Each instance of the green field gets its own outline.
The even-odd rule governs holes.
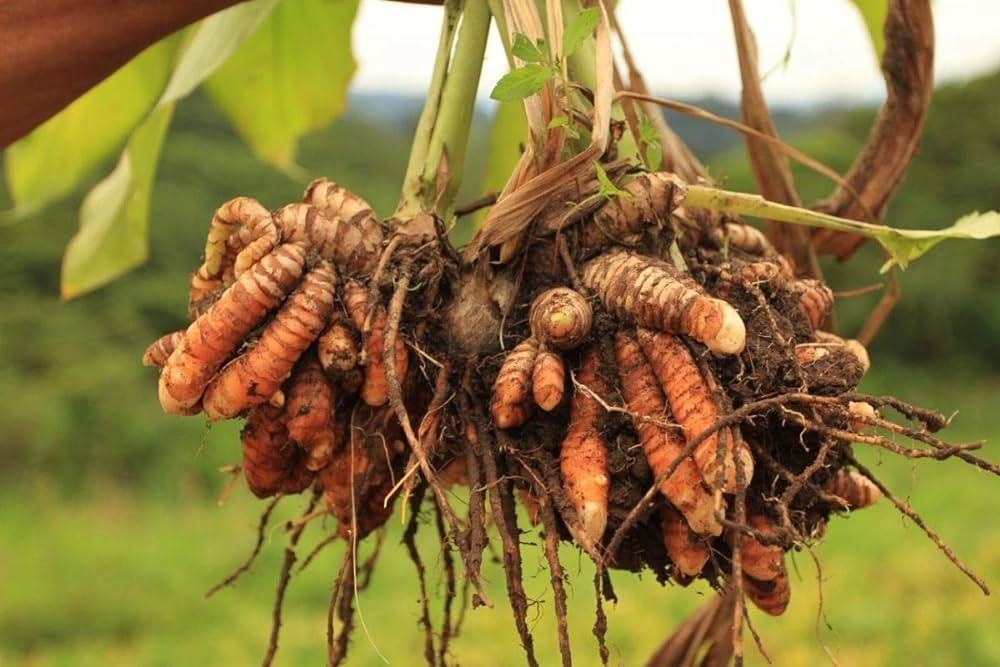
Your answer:
[[[40,484],[0,496],[0,570],[5,576],[0,608],[0,665],[256,665],[266,649],[273,593],[286,536],[280,528],[272,530],[257,566],[235,586],[206,601],[201,594],[240,562],[251,546],[261,505],[240,487],[221,509],[197,484],[185,488],[182,475],[171,501],[156,495],[100,490],[69,501]],[[1000,635],[994,631],[1000,608],[995,597],[985,597],[885,501],[848,519],[835,519],[816,554],[822,563],[826,622],[816,638],[817,577],[808,552],[794,555],[792,604],[781,619],[752,616],[776,665],[824,664],[823,641],[843,665],[1000,665]],[[1000,587],[1000,533],[996,511],[1000,490],[995,480],[956,461],[909,464],[865,450],[865,458],[938,529],[959,555],[991,584]],[[373,583],[358,599],[365,625],[355,633],[348,665],[379,665],[379,651],[394,665],[418,664],[422,650],[416,578],[400,543],[400,522],[395,517]],[[710,593],[702,586],[661,588],[651,576],[612,575],[620,601],[608,607],[613,664],[640,665],[676,623]],[[912,370],[870,377],[866,388],[876,393],[894,387],[898,394],[948,410],[962,410],[950,431],[952,439],[1000,438],[1000,421],[994,409],[1000,378],[970,385]],[[342,545],[326,550],[290,587],[277,665],[317,665],[324,660],[326,606]],[[487,563],[485,572],[496,608],[470,611],[461,636],[453,642],[453,657],[462,666],[522,663],[498,564]],[[531,610],[533,628],[543,665],[557,660],[548,576],[535,531],[523,537],[527,593],[542,602]],[[571,638],[580,665],[597,662],[590,629],[593,617],[592,568],[568,546],[562,554],[570,574]],[[236,452],[233,428],[214,429],[205,443],[168,443],[188,450],[191,478]],[[435,590],[441,590],[441,567],[432,530],[425,530],[421,544]],[[286,500],[285,517],[301,511],[302,499]],[[302,542],[303,554],[320,538],[315,527]],[[751,648],[747,664],[765,664]],[[989,446],[985,456],[1000,459]],[[212,492],[222,488],[221,474]]]

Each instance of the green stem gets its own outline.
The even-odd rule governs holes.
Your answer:
[[[396,214],[400,215],[408,212],[414,214],[422,209],[421,203],[422,179],[432,134],[437,119],[443,85],[447,74],[455,33],[455,28],[461,14],[461,0],[448,0],[445,7],[444,16],[435,62],[424,106],[417,124],[411,146],[411,150]]]
[[[440,110],[431,139],[423,176],[426,203],[435,205],[444,218],[448,218],[454,205],[453,201],[462,180],[466,151],[491,18],[491,13],[487,4],[481,0],[469,0],[465,6],[454,55],[442,94]],[[445,185],[442,192],[438,192],[439,176],[444,176]]]
[[[728,191],[697,185],[688,185],[685,202],[688,206],[761,218],[810,227],[817,227],[859,234],[878,240],[886,234],[886,227],[838,217],[807,209],[768,201],[760,195]]]

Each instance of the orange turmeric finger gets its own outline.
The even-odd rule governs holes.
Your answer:
[[[386,404],[388,400],[388,383],[383,358],[385,336],[388,319],[385,307],[378,303],[372,316],[370,328],[363,342],[364,348],[364,372],[360,393],[363,401],[369,406],[378,407]],[[369,312],[368,289],[356,281],[350,280],[345,284],[343,301],[346,310],[357,329],[364,331],[364,325]],[[397,336],[395,346],[396,376],[402,384],[408,369],[409,353],[401,336]]]
[[[784,571],[784,552],[780,545],[763,545],[752,535],[740,533],[741,545],[741,565],[743,573],[759,581],[771,581],[780,576]],[[776,534],[776,527],[773,520],[762,514],[749,514],[746,519],[748,525],[766,537],[770,537]]]
[[[222,204],[213,215],[205,245],[203,263],[192,276],[189,298],[189,310],[197,313],[201,309],[199,305],[209,294],[221,286],[227,256],[231,255],[229,243],[237,227],[242,231],[252,229],[252,233],[244,234],[244,245],[254,245],[253,253],[258,260],[273,250],[278,242],[278,231],[268,210],[255,199],[248,197],[237,197]],[[250,268],[248,263],[244,268]]]
[[[275,308],[300,279],[305,259],[305,251],[300,245],[286,244],[280,246],[245,273],[202,315],[189,326],[183,338],[167,361],[159,380],[159,399],[165,412],[173,414],[193,414],[200,409],[198,404],[207,385],[219,368],[244,341],[271,309]]]
[[[784,613],[790,600],[789,580],[782,558],[781,574],[769,581],[759,581],[747,575],[743,576],[745,595],[762,611],[773,616],[778,616]]]
[[[491,413],[496,424],[501,430],[523,425],[527,420],[531,410],[529,395],[534,362],[539,350],[539,342],[533,338],[528,338],[515,347],[506,357],[493,385],[493,395],[491,403]]]
[[[307,354],[301,365],[297,368],[288,384],[285,407],[289,437],[300,447],[307,452],[306,468],[314,471],[323,468],[329,461],[333,453],[334,443],[333,413],[335,398],[333,389],[318,362],[312,354]]]
[[[300,464],[306,455],[289,440],[282,409],[265,404],[251,411],[246,424],[241,433],[244,476],[251,491],[260,499],[279,493],[296,493],[306,488],[313,478]]]
[[[179,330],[162,336],[149,345],[144,353],[142,360],[143,365],[161,368],[166,364],[166,361],[183,339],[185,334],[185,330]]]
[[[329,264],[323,263],[307,273],[302,282],[289,297],[283,307],[263,331],[256,345],[227,365],[207,387],[203,399],[203,408],[211,420],[230,418],[253,406],[269,400],[289,376],[296,361],[322,331],[333,307],[335,276]]]
[[[536,297],[532,304],[529,317],[532,335],[542,343],[559,350],[568,350],[578,347],[589,335],[593,318],[592,310],[585,297],[572,289],[561,287],[548,290]]]
[[[633,335],[619,330],[615,343],[616,358],[624,397],[651,469],[657,477],[666,472],[685,448],[684,438],[677,429],[668,427],[663,423],[670,420],[664,398],[654,374]],[[720,535],[722,528],[715,516],[716,505],[713,497],[704,486],[702,475],[694,461],[688,458],[679,463],[671,476],[661,483],[660,491],[683,515],[693,530],[700,534]]]
[[[533,398],[538,406],[547,412],[555,409],[561,403],[565,388],[565,367],[561,356],[548,350],[539,353],[536,357],[533,369],[531,382]]]
[[[325,371],[332,376],[336,376],[351,372],[357,367],[361,354],[356,331],[343,317],[340,313],[335,312],[328,327],[321,335],[317,341],[317,353],[319,361]]]
[[[868,478],[855,471],[841,468],[837,473],[825,486],[824,490],[844,500],[852,511],[873,505],[882,495],[881,490]]]
[[[798,279],[789,283],[789,287],[793,295],[797,298],[800,312],[805,319],[809,322],[813,329],[818,329],[830,313],[834,303],[834,296],[832,290],[821,281],[813,279]]]
[[[612,197],[595,212],[591,221],[584,222],[581,228],[581,243],[586,248],[606,247],[609,241],[626,245],[634,245],[642,239],[645,230],[656,226],[657,221],[667,221],[673,211],[683,199],[684,193],[676,176],[667,172],[653,172],[640,175],[623,187],[629,197]]]
[[[719,410],[714,390],[714,382],[704,377],[686,346],[676,337],[670,334],[639,328],[638,340],[666,396],[670,411],[681,428],[688,443],[713,426],[719,420]],[[694,460],[709,486],[714,486],[721,470],[724,491],[732,493],[736,492],[736,473],[734,461],[734,439],[729,429],[722,429],[702,440],[696,447],[693,454]],[[747,482],[752,476],[752,457],[744,456],[742,460]],[[724,441],[725,450],[720,458],[718,450],[720,439]]]
[[[736,354],[743,351],[745,343],[745,325],[736,310],[725,301],[708,296],[694,281],[681,275],[674,267],[662,261],[628,252],[614,252],[601,255],[584,265],[582,278],[584,283],[596,292],[606,307],[625,321],[662,331],[688,335],[703,343],[713,351],[726,354]]]
[[[335,215],[328,215],[323,209],[307,204],[290,204],[275,212],[275,219],[284,239],[295,242],[302,242],[314,249],[324,258],[332,262],[341,271],[351,274],[370,274],[376,267],[383,238],[381,228],[375,219],[358,222]]]
[[[663,540],[668,556],[675,567],[684,578],[690,578],[699,575],[710,557],[709,544],[693,532],[679,512],[671,506],[665,506],[660,510]]]
[[[602,409],[595,395],[604,398],[610,393],[599,373],[599,358],[596,347],[592,345],[584,351],[577,381],[582,387],[577,389],[571,401],[569,427],[560,449],[560,466],[564,490],[575,510],[586,538],[593,544],[598,543],[605,531],[608,515],[608,496],[610,480],[607,448],[599,428]]]

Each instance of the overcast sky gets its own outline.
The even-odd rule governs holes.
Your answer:
[[[764,83],[769,101],[798,104],[880,98],[884,87],[861,19],[848,0],[745,0],[746,11],[758,38],[761,68],[766,71],[779,63],[793,35],[793,4],[795,13],[794,39],[789,66],[776,68]],[[642,72],[654,92],[681,99],[708,94],[735,99],[739,90],[737,63],[726,1],[722,0],[620,0],[619,18]],[[442,10],[438,7],[372,0],[363,0],[354,35],[355,52],[359,65],[353,88],[358,91],[403,92],[422,93],[426,86],[434,56]],[[938,81],[968,78],[1000,67],[1000,0],[937,0],[934,6],[936,38],[935,74]],[[495,33],[489,43],[479,94],[485,96],[506,70],[506,60]]]

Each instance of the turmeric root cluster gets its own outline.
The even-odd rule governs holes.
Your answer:
[[[947,423],[941,416],[888,397],[863,396],[854,390],[870,363],[863,345],[825,331],[835,298],[823,281],[800,277],[761,232],[739,221],[684,206],[684,185],[670,173],[639,173],[590,214],[563,225],[566,210],[580,202],[551,202],[510,261],[499,262],[489,247],[470,261],[450,247],[442,222],[430,215],[381,222],[359,196],[322,178],[309,186],[302,201],[273,211],[244,196],[222,205],[211,220],[202,263],[190,279],[190,326],[151,343],[143,362],[161,368],[158,393],[163,410],[172,414],[244,419],[242,472],[251,491],[260,497],[312,492],[312,501],[291,542],[316,515],[336,518],[332,538],[360,539],[382,527],[402,497],[410,517],[404,540],[422,578],[424,571],[413,538],[422,508],[433,510],[447,569],[457,552],[472,605],[489,604],[480,576],[485,547],[498,538],[515,622],[531,664],[535,664],[522,577],[517,498],[524,506],[523,519],[542,525],[557,611],[566,609],[557,540],[574,541],[603,570],[652,570],[660,582],[703,579],[719,590],[735,590],[769,615],[785,611],[791,589],[784,554],[823,537],[830,515],[867,507],[888,491],[852,455],[853,442],[880,447],[907,456],[957,456],[989,466],[929,434]],[[344,623],[341,637],[350,631],[350,583],[358,571],[355,549],[347,549],[331,603]],[[454,627],[433,632],[425,603],[423,623],[433,657]],[[932,448],[928,451],[904,448],[874,429],[890,430]],[[879,413],[892,407],[919,427],[899,426]],[[342,658],[347,645],[331,631],[331,663]],[[452,569],[446,608],[458,594]]]
[[[357,279],[372,269],[383,240],[383,229],[371,208],[360,197],[322,178],[309,185],[303,203],[291,204],[273,213],[246,196],[222,204],[211,221],[202,264],[191,278],[189,313],[193,321],[187,329],[163,336],[148,347],[143,363],[160,367],[159,398],[165,412],[186,415],[203,412],[210,421],[244,416],[242,470],[250,490],[259,497],[298,493],[317,483],[343,535],[358,529],[364,534],[381,524],[390,512],[383,509],[384,486],[401,468],[402,444],[391,440],[387,455],[373,455],[375,445],[365,435],[390,432],[383,351],[386,309],[377,302],[370,307],[369,288]],[[405,378],[410,356],[401,337],[393,346],[397,377]],[[380,519],[352,516],[352,501],[371,508]],[[351,420],[370,428],[348,429]]]

